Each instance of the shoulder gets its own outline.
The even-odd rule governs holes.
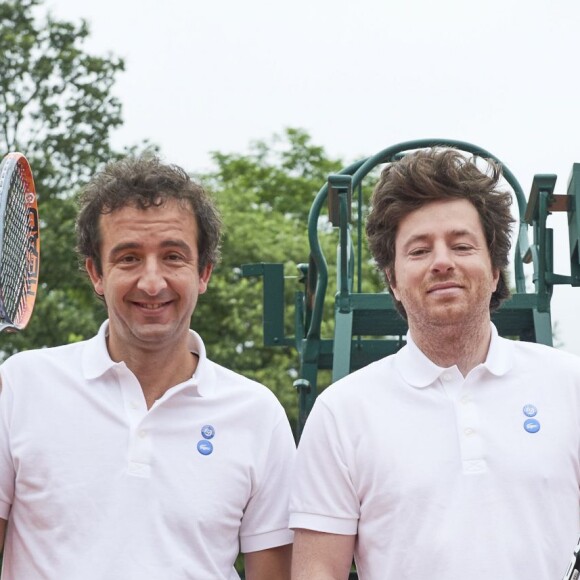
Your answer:
[[[0,365],[0,372],[1,390],[14,392],[20,398],[24,397],[27,401],[34,401],[40,405],[45,405],[46,399],[41,395],[53,390],[47,386],[70,384],[78,384],[79,377],[82,376],[81,367],[84,348],[84,343],[80,342],[66,345],[41,349],[33,349],[26,351],[22,351],[11,356]]]
[[[505,375],[507,380],[514,380],[526,384],[530,388],[539,388],[546,389],[552,393],[556,391],[561,394],[568,392],[572,398],[580,400],[580,357],[556,348],[540,344],[517,341],[509,341],[511,345],[506,345],[506,357],[509,361],[509,372]]]
[[[73,361],[78,360],[79,353],[83,350],[86,340],[81,342],[71,343],[66,345],[37,349],[33,349],[19,352],[12,355],[1,364],[1,369],[18,367],[33,368],[37,365],[45,363],[49,364],[53,362],[59,364],[65,361]]]
[[[231,388],[242,389],[254,392],[260,393],[263,391],[269,391],[266,386],[241,374],[219,364],[209,359],[206,359],[206,363],[211,369],[216,381],[221,385],[225,385]]]
[[[197,332],[190,330],[190,350],[198,354],[200,358],[200,364],[196,373],[198,380],[202,383],[217,397],[226,397],[230,399],[241,398],[253,401],[263,401],[272,404],[279,404],[273,392],[266,386],[262,384],[211,360],[208,356],[203,340]]]
[[[328,405],[332,405],[336,401],[343,402],[352,398],[359,399],[362,393],[370,393],[377,390],[384,391],[385,384],[391,384],[398,379],[399,376],[394,364],[396,355],[391,355],[370,363],[360,369],[354,371],[327,387],[318,397]]]
[[[208,371],[207,376],[211,378],[213,390],[218,397],[225,397],[231,400],[238,398],[244,401],[254,404],[260,404],[282,407],[275,395],[267,386],[240,374],[206,358],[205,362]]]
[[[563,365],[568,368],[572,368],[580,370],[580,357],[560,349],[542,344],[520,341],[509,341],[517,358],[522,360],[531,365],[543,366],[550,364]],[[507,341],[509,339],[501,339]]]

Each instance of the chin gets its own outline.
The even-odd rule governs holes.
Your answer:
[[[449,326],[459,324],[467,324],[471,318],[471,313],[462,307],[454,306],[447,306],[430,311],[425,318],[433,325],[440,326]]]
[[[140,339],[146,341],[157,340],[161,340],[167,337],[174,336],[176,335],[176,330],[167,326],[163,325],[155,324],[157,325],[147,325],[138,327],[134,331],[134,335]]]

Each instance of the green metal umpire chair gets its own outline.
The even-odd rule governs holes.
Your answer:
[[[319,370],[331,369],[333,382],[381,357],[394,353],[405,344],[407,325],[395,309],[391,295],[387,292],[369,293],[362,292],[362,267],[364,236],[364,215],[363,190],[366,185],[365,178],[380,166],[394,161],[414,150],[430,147],[452,147],[471,155],[501,161],[488,151],[470,143],[443,139],[425,139],[396,144],[344,168],[339,174],[331,175],[315,197],[308,219],[308,236],[310,248],[308,263],[299,265],[302,286],[295,296],[294,337],[286,337],[284,327],[284,276],[282,264],[261,263],[244,265],[241,272],[245,276],[262,276],[264,308],[263,326],[265,346],[295,346],[300,362],[299,377],[294,383],[299,395],[299,414],[298,437],[317,396]],[[580,164],[574,164],[566,195],[554,195],[556,175],[535,175],[527,202],[519,182],[503,163],[503,176],[517,200],[515,206],[519,220],[515,231],[513,267],[514,285],[512,296],[491,316],[501,336],[553,345],[550,303],[554,284],[580,285],[580,216],[577,211],[580,195]],[[557,211],[568,212],[570,255],[570,276],[553,273],[553,230],[547,226],[548,215]],[[329,290],[328,262],[321,248],[319,230],[321,222],[338,229],[338,246],[336,256],[336,287]],[[332,336],[321,336],[325,299],[329,291],[334,293],[334,332]],[[531,284],[526,284],[526,270],[531,274]],[[530,227],[532,231],[532,243],[528,242]]]

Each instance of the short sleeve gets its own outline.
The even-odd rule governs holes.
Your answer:
[[[289,544],[293,542],[293,533],[288,526],[288,513],[289,493],[296,449],[294,440],[288,420],[281,406],[277,415],[279,417],[271,433],[264,455],[257,468],[255,479],[256,487],[245,509],[240,529],[240,548],[243,553],[252,552]]]
[[[316,402],[306,423],[298,448],[294,481],[292,489],[290,507],[290,527],[308,529],[322,532],[349,535],[356,535],[360,513],[360,502],[351,477],[343,441],[337,429],[335,417],[320,397]]]
[[[11,458],[9,429],[12,404],[12,393],[6,384],[4,376],[0,376],[5,385],[0,384],[0,518],[7,519],[12,505],[15,485],[15,477],[14,466]]]

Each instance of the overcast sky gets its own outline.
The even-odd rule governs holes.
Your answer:
[[[573,162],[580,162],[580,2],[576,0],[489,0],[482,2],[455,0],[295,0],[283,3],[272,0],[46,0],[46,4],[57,18],[75,21],[85,18],[93,31],[86,50],[102,55],[112,54],[125,58],[127,68],[114,89],[124,106],[124,127],[114,135],[114,145],[120,147],[148,139],[161,146],[163,157],[195,173],[210,168],[209,151],[244,152],[251,140],[264,139],[288,126],[305,128],[330,154],[349,162],[401,141],[427,137],[444,137],[472,142],[494,153],[513,171],[528,195],[534,173],[557,173],[556,193],[564,193]],[[551,309],[563,349],[580,354],[580,288],[556,287]],[[556,246],[555,266],[558,273],[569,274],[566,220],[554,219]]]

